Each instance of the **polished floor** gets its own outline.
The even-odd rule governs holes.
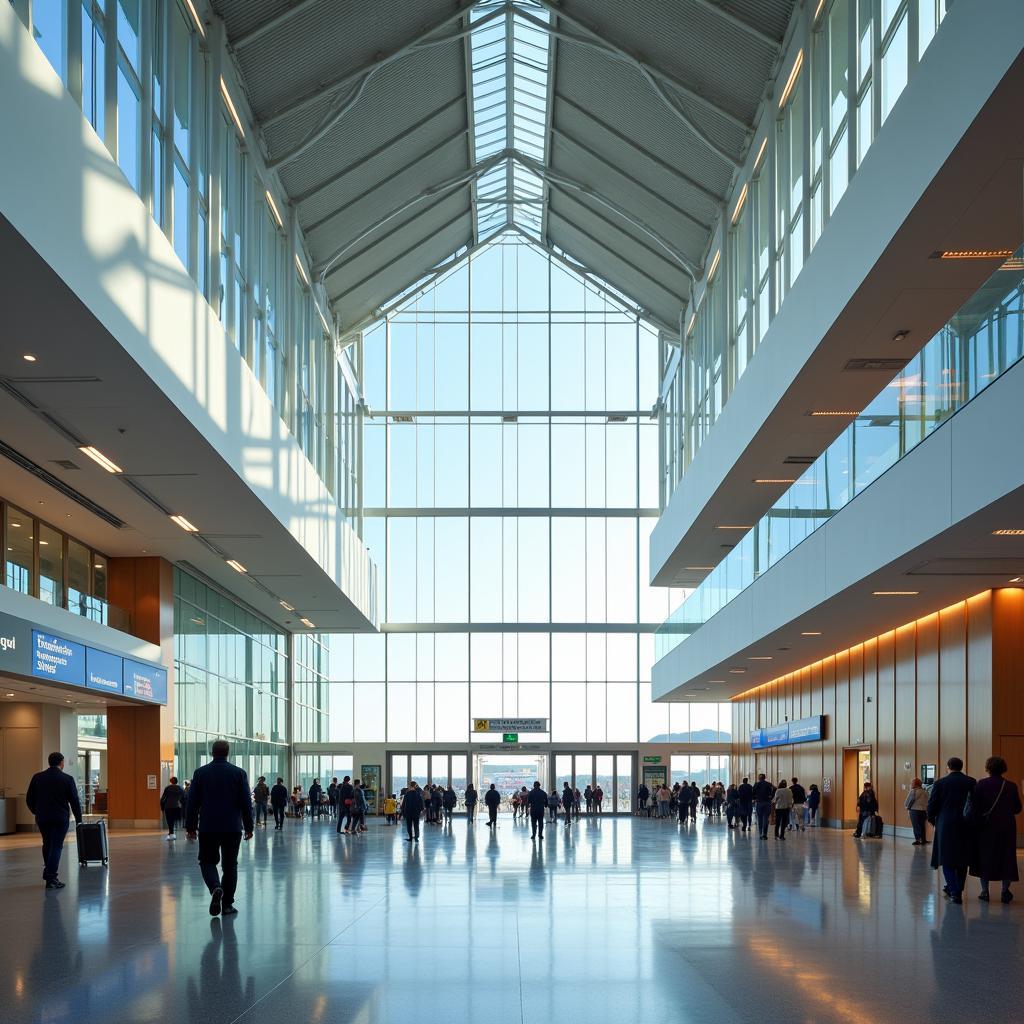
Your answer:
[[[528,826],[504,819],[496,834],[458,818],[449,832],[425,825],[421,843],[407,844],[398,830],[375,823],[364,837],[337,837],[330,823],[287,824],[284,833],[260,830],[241,855],[237,918],[210,919],[192,845],[147,835],[113,837],[110,867],[79,869],[70,848],[65,851],[63,892],[44,892],[36,849],[0,849],[0,1021],[25,1022],[341,1022],[624,1024],[628,1022],[916,1022],[1020,1019],[1024,997],[1024,895],[1012,906],[978,903],[973,882],[964,907],[945,905],[926,851],[895,840],[855,841],[846,833],[822,830],[764,842],[713,823],[686,827],[646,819],[608,818],[550,827],[542,842],[531,843]]]

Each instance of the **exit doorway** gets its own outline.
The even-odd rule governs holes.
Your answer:
[[[473,755],[474,765],[473,776],[482,801],[492,782],[502,797],[499,813],[511,813],[511,795],[524,787],[528,790],[532,789],[535,781],[539,781],[546,792],[550,790],[547,754],[504,754],[480,752]]]
[[[842,818],[844,827],[855,827],[858,816],[857,801],[865,782],[872,782],[872,755],[870,747],[843,748],[843,803]]]

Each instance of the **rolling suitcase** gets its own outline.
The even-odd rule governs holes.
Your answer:
[[[865,823],[864,836],[871,838],[882,838],[884,822],[880,815],[874,814],[869,817]]]
[[[77,825],[76,836],[79,862],[81,866],[87,866],[90,861],[99,861],[104,865],[108,865],[108,845],[106,823],[103,819],[96,822],[84,822]]]

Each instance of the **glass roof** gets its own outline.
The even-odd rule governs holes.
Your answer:
[[[502,0],[483,0],[475,6],[470,17],[473,23],[486,21],[470,35],[471,101],[473,120],[475,165],[511,150],[541,164],[545,163],[549,89],[550,36],[545,30],[516,16],[519,11],[548,24],[549,12],[531,0],[519,0],[511,5]],[[482,241],[511,223],[539,241],[543,237],[544,182],[540,176],[512,156],[506,155],[482,174],[475,183],[476,239]]]

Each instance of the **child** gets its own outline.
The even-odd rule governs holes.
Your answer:
[[[391,825],[397,823],[397,799],[395,794],[391,794],[384,802],[383,807],[383,812],[386,818],[386,824]]]

